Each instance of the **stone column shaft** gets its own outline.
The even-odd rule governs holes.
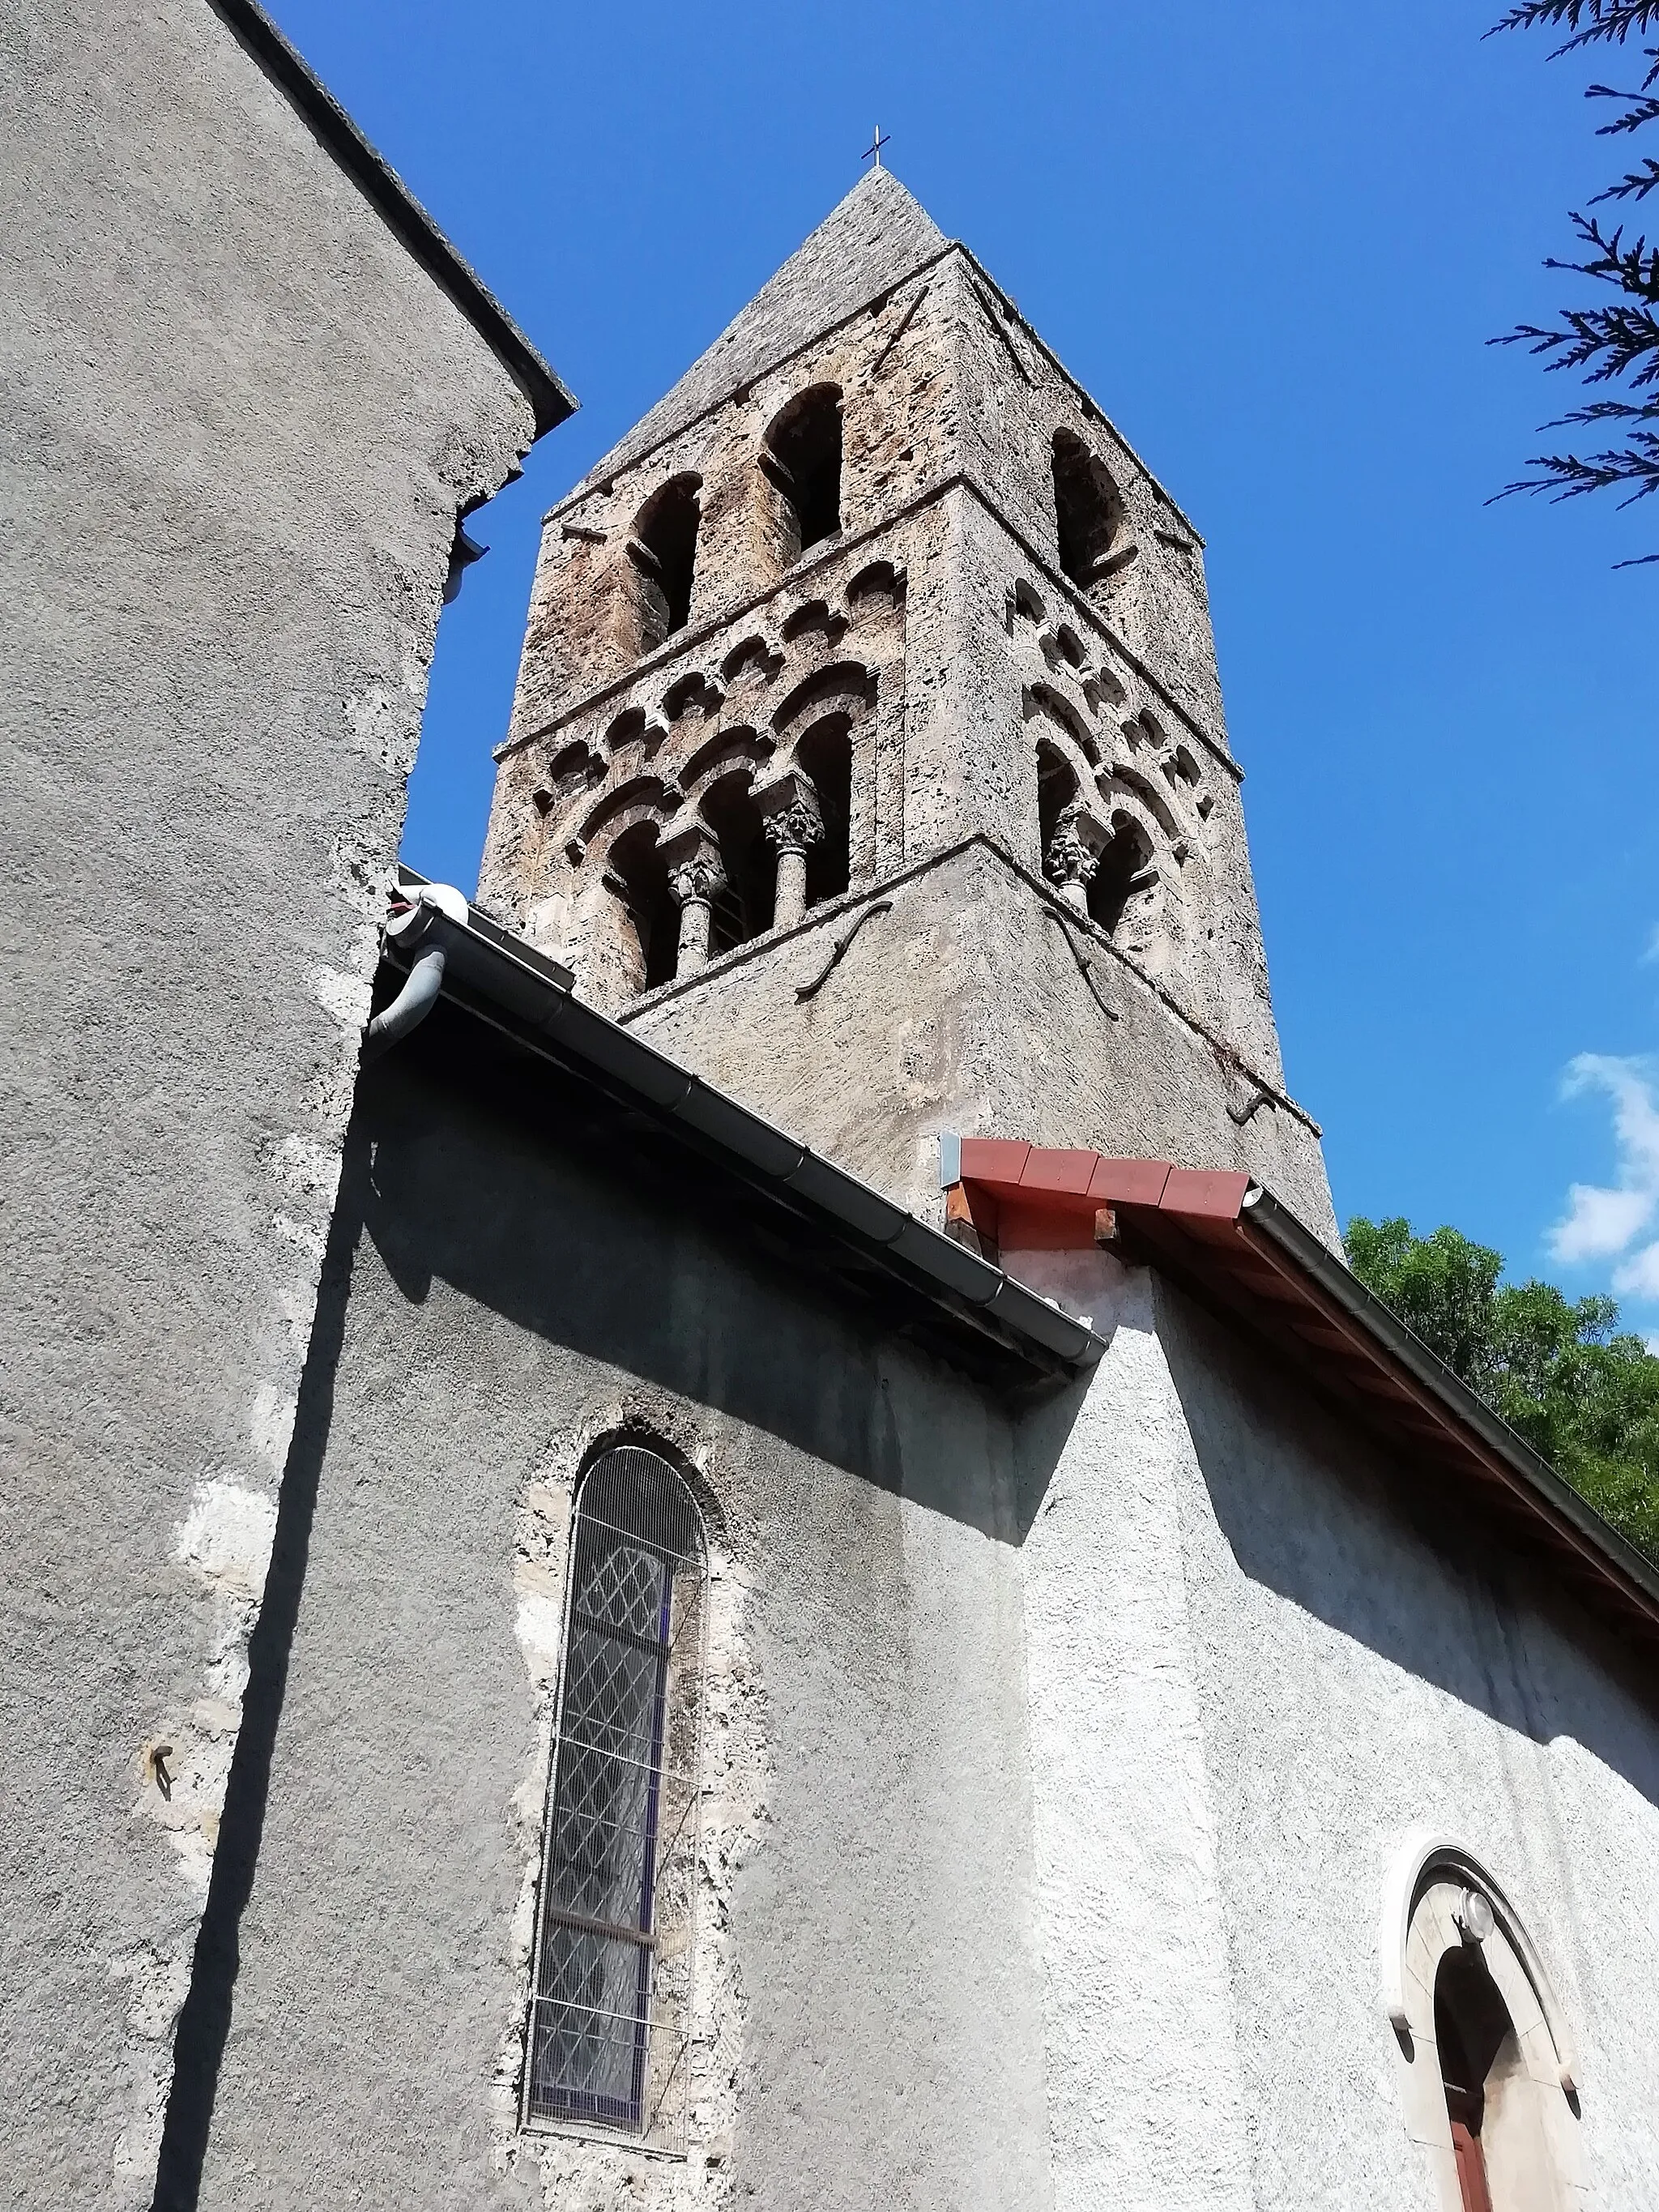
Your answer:
[[[696,973],[709,958],[713,899],[727,880],[718,845],[707,830],[699,827],[678,834],[664,845],[670,890],[680,912],[676,969],[677,978]]]
[[[712,904],[708,899],[692,896],[681,900],[676,970],[677,977],[694,973],[706,964],[708,957],[712,920]]]
[[[800,921],[805,909],[806,852],[823,838],[824,828],[817,792],[810,778],[799,769],[791,769],[769,785],[757,789],[755,796],[763,815],[764,834],[776,854],[774,915],[774,927],[790,927]]]
[[[780,928],[791,927],[800,921],[805,909],[805,883],[806,854],[802,847],[781,845],[777,851],[774,926]]]

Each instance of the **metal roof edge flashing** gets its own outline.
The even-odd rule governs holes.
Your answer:
[[[973,1335],[990,1335],[1042,1373],[1091,1367],[1107,1349],[1094,1330],[909,1211],[575,996],[570,973],[472,908],[459,918],[434,904],[421,938],[438,938],[447,952],[442,994],[527,1048],[587,1071],[612,1092],[622,1092],[666,1125],[717,1152],[744,1182],[791,1212],[813,1218],[840,1243],[859,1249]],[[388,955],[401,964],[407,948],[389,939]],[[414,870],[399,869],[405,885],[425,884]]]
[[[530,401],[538,439],[573,415],[579,404],[550,366],[415,196],[256,0],[207,0],[209,4],[302,118],[318,141],[352,179],[404,248],[471,324]]]
[[[1540,1454],[1462,1380],[1279,1200],[1266,1188],[1254,1184],[1241,1206],[1241,1218],[1259,1228],[1380,1343],[1427,1390],[1507,1465],[1516,1477],[1640,1588],[1650,1604],[1659,1612],[1659,1568],[1621,1536]]]

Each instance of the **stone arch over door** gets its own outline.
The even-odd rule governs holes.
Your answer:
[[[1422,1828],[1403,1839],[1385,1887],[1381,1931],[1383,2008],[1393,2030],[1406,2130],[1426,2158],[1437,2212],[1588,2212],[1590,2202],[1580,2127],[1576,2058],[1565,2017],[1531,1934],[1501,1884],[1474,1853],[1455,1838]],[[1478,2037],[1459,2027],[1474,2012],[1480,2015],[1480,2081],[1457,2079]]]

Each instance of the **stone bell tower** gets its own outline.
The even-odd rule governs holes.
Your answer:
[[[668,1051],[912,1205],[936,1204],[936,1134],[948,1129],[1249,1170],[1329,1237],[1335,1231],[1316,1127],[1285,1093],[1196,530],[963,246],[948,240],[890,172],[869,173],[671,392],[546,519],[509,735],[502,745],[479,896],[576,973],[581,993]]]

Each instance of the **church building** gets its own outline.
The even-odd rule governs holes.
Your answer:
[[[546,517],[477,895],[379,865],[360,1042],[269,1522],[239,1611],[215,1583],[216,1662],[234,1656],[234,1721],[185,1639],[125,1759],[131,1802],[103,1881],[201,1876],[178,1972],[143,1982],[163,2020],[150,2168],[86,2201],[144,2209],[348,2206],[507,2212],[1640,2212],[1659,2203],[1659,1574],[1360,1286],[1344,1262],[1316,1120],[1286,1087],[1195,525],[982,267],[877,165],[646,417]],[[275,872],[245,936],[281,949],[304,883]]]

